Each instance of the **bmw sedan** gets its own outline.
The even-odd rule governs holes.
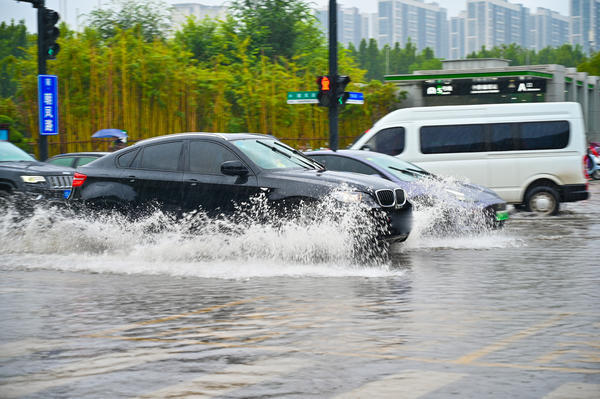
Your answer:
[[[290,210],[299,206],[333,198],[342,205],[360,204],[385,225],[385,232],[378,237],[386,241],[404,241],[410,232],[412,220],[412,204],[406,200],[405,191],[395,183],[374,177],[325,170],[322,165],[271,136],[256,134],[182,133],[147,139],[125,149],[109,154],[78,169],[74,175],[73,188],[69,201],[74,204],[81,203],[102,208],[138,209],[158,204],[160,209],[180,214],[200,209],[209,215],[232,214],[238,205],[263,194],[270,205],[279,210]]]
[[[416,207],[428,207],[437,206],[449,210],[455,211],[453,215],[444,215],[448,217],[467,217],[473,220],[473,216],[481,215],[484,223],[489,226],[497,227],[510,217],[507,210],[507,203],[491,190],[480,186],[453,181],[444,180],[435,176],[416,165],[393,156],[375,152],[358,150],[342,150],[334,152],[329,150],[306,152],[308,157],[321,163],[329,170],[341,171],[378,176],[398,184],[407,192],[408,197]]]

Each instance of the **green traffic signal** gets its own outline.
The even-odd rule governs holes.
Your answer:
[[[57,54],[60,50],[60,46],[56,42],[56,41],[60,34],[60,30],[55,26],[60,18],[59,14],[55,11],[50,9],[44,9],[43,14],[43,31],[42,33],[43,37],[44,53],[47,59],[55,59]]]

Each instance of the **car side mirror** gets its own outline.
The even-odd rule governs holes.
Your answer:
[[[224,175],[237,176],[245,176],[249,174],[249,170],[242,162],[238,161],[226,161],[221,164],[221,171]]]

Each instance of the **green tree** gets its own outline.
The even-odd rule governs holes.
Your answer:
[[[25,24],[22,19],[17,25],[13,20],[10,25],[4,22],[0,23],[0,96],[5,98],[12,96],[16,93],[17,87],[16,83],[13,78],[14,72],[14,65],[17,58],[22,58],[26,56],[26,50],[29,45],[28,37]]]
[[[115,36],[118,30],[139,29],[142,36],[146,41],[151,41],[157,39],[165,39],[170,25],[170,16],[169,11],[170,7],[162,0],[113,0],[112,5],[108,8],[98,8],[90,12],[88,26],[98,31],[103,39],[107,39]]]
[[[256,54],[260,53],[271,58],[278,56],[290,58],[299,53],[307,53],[323,44],[323,38],[317,26],[317,21],[309,5],[304,0],[232,0],[229,10],[236,23],[236,32],[242,39],[250,38],[248,50]]]
[[[577,66],[578,72],[586,72],[590,75],[595,76],[600,76],[600,51],[591,55],[591,56],[588,60],[581,63]]]

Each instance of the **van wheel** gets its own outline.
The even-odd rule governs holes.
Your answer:
[[[559,194],[554,188],[547,186],[537,186],[530,190],[527,195],[525,205],[527,211],[534,212],[543,215],[556,215],[559,210]]]

